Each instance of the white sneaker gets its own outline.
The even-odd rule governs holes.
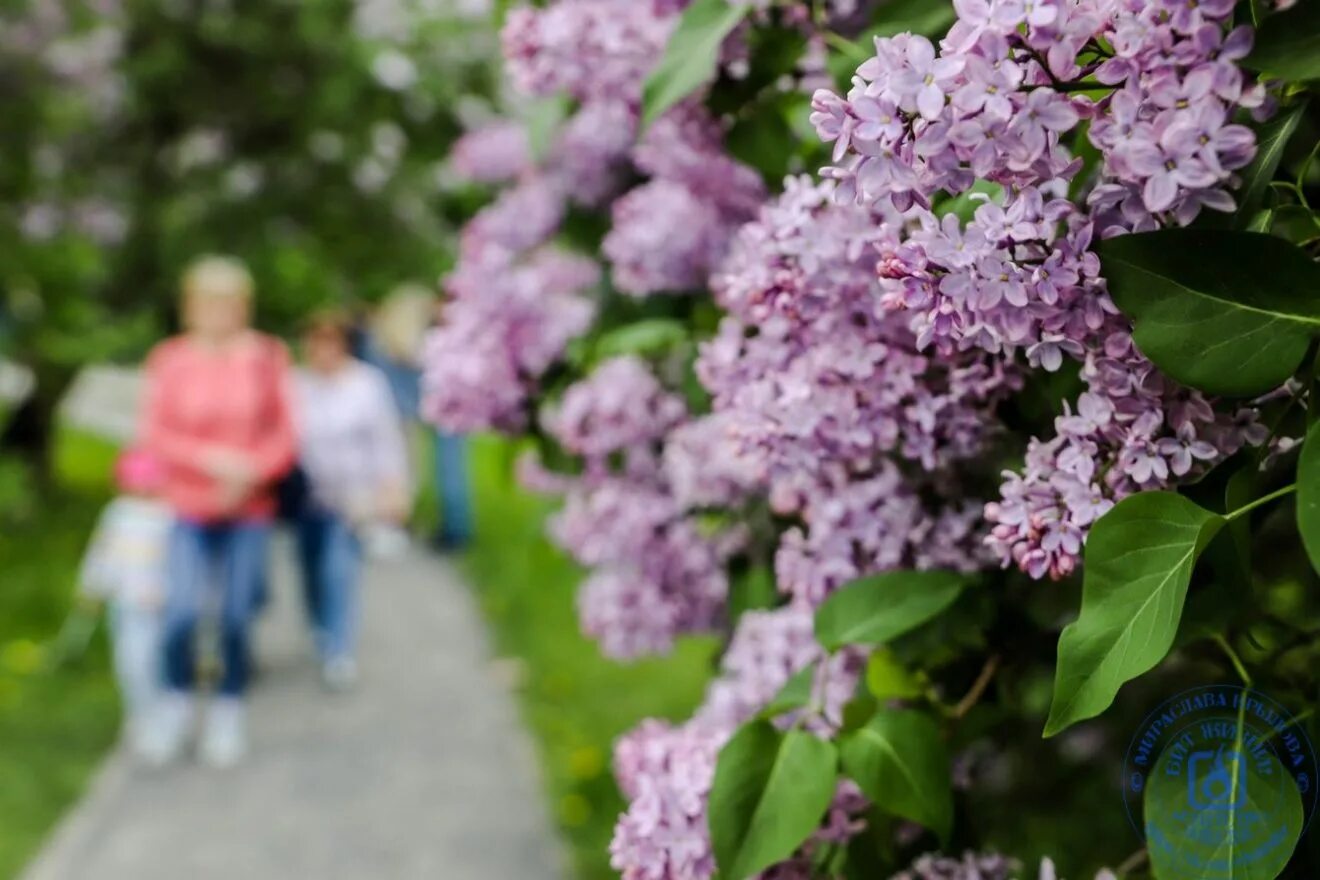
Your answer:
[[[247,752],[247,742],[244,704],[239,698],[221,697],[213,700],[207,710],[206,721],[199,748],[199,756],[203,762],[213,767],[226,768],[234,766],[242,760]]]
[[[162,767],[178,760],[181,756],[193,730],[195,715],[195,700],[189,692],[168,692],[159,698],[147,718],[140,719],[139,734],[134,739],[135,750],[144,762],[153,766]]]
[[[349,657],[340,657],[325,661],[322,668],[322,679],[326,688],[332,691],[341,692],[351,689],[357,681],[358,672],[355,660]]]

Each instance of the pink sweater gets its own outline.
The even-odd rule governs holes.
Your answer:
[[[141,436],[145,448],[162,462],[166,471],[165,498],[179,516],[192,521],[213,522],[234,519],[270,519],[275,512],[274,483],[291,469],[297,451],[289,383],[289,355],[281,342],[254,332],[249,338],[220,352],[205,348],[183,335],[159,343],[149,357],[146,369],[146,393]],[[247,455],[259,474],[263,484],[236,509],[225,506],[220,485],[200,465],[204,455],[214,449],[227,449]]]

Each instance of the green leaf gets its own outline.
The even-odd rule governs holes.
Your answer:
[[[553,96],[534,102],[527,112],[526,123],[528,142],[533,158],[538,161],[543,160],[548,155],[556,134],[569,111],[569,100],[564,96]]]
[[[1186,880],[1203,875],[1238,880],[1274,880],[1286,869],[1305,824],[1303,800],[1293,777],[1269,748],[1244,747],[1244,725],[1227,719],[1220,723],[1233,732],[1217,745],[1212,741],[1196,741],[1189,756],[1187,749],[1165,748],[1149,775],[1144,798],[1145,825],[1149,855],[1154,875],[1161,880]],[[1200,738],[1210,727],[1202,724]]]
[[[1297,479],[1296,519],[1303,544],[1313,566],[1320,572],[1320,422],[1316,422],[1309,430],[1298,462]]]
[[[955,215],[964,223],[969,222],[977,209],[988,201],[998,203],[1002,198],[1004,190],[1002,186],[989,181],[977,180],[968,190],[944,201],[936,207],[936,213],[941,217],[951,214]]]
[[[840,742],[840,753],[843,770],[878,807],[887,812],[918,823],[934,831],[943,842],[948,840],[953,820],[953,802],[948,755],[937,724],[925,713],[909,710],[881,710],[863,727],[845,736]]]
[[[969,582],[966,576],[948,571],[897,571],[861,578],[844,587],[826,600],[816,612],[815,630],[818,641],[829,651],[851,644],[882,644],[934,618],[954,602]]]
[[[662,353],[685,342],[687,338],[687,332],[682,322],[667,318],[653,318],[639,321],[616,328],[601,337],[596,346],[596,355],[601,358],[627,354],[646,355]]]
[[[1293,81],[1306,81],[1320,78],[1320,5],[1310,0],[1304,0],[1292,9],[1267,16],[1256,32],[1253,50],[1242,63],[1250,69],[1265,72],[1269,77]]]
[[[1167,374],[1183,383],[1216,394],[1252,397],[1282,384],[1297,368],[1314,334],[1320,330],[1320,269],[1301,250],[1275,237],[1257,233],[1188,228],[1120,236],[1100,243],[1097,248],[1114,302],[1134,322],[1134,339],[1139,349]]]
[[[725,148],[730,155],[760,172],[763,178],[771,187],[778,187],[789,172],[796,144],[795,135],[783,107],[797,96],[787,95],[785,99],[761,102],[739,118],[729,130],[725,138]]]
[[[1082,607],[1078,619],[1064,629],[1059,642],[1053,701],[1044,734],[1049,737],[1080,721],[1099,715],[1108,707],[1123,684],[1151,669],[1165,657],[1176,635],[1193,569],[1200,554],[1226,521],[1178,494],[1146,491],[1123,500],[1092,527],[1085,546]]]
[[[757,717],[770,721],[780,715],[807,707],[812,701],[817,665],[812,663],[795,673],[770,702],[761,711]]]
[[[740,616],[748,611],[773,608],[780,598],[775,582],[773,571],[766,564],[754,564],[741,571],[734,573],[730,585],[728,605],[730,621],[736,623]],[[720,529],[727,528],[728,521],[720,521]]]
[[[869,692],[878,699],[911,699],[922,695],[922,687],[913,674],[886,649],[879,649],[872,653],[868,661],[865,678]]]
[[[908,32],[934,38],[943,34],[956,18],[956,11],[952,3],[933,3],[928,0],[891,0],[878,11],[879,20],[874,27],[867,30],[861,39],[870,50],[871,38],[892,36],[904,32]]]
[[[1273,234],[1298,245],[1308,244],[1320,237],[1320,222],[1312,211],[1301,205],[1281,205],[1270,216],[1270,229]]]
[[[642,123],[643,129],[665,112],[714,78],[723,39],[747,16],[750,6],[746,4],[734,4],[724,0],[696,0],[683,14],[667,45],[664,55],[644,85]]]
[[[846,702],[842,711],[842,722],[839,728],[839,734],[845,734],[850,733],[862,727],[871,720],[871,719],[880,708],[880,703],[876,698],[868,693],[863,693]]]
[[[1235,226],[1245,228],[1262,205],[1270,183],[1274,177],[1288,142],[1296,131],[1305,111],[1307,102],[1303,100],[1294,106],[1277,114],[1257,131],[1257,153],[1252,162],[1240,172],[1243,182],[1237,194],[1239,208],[1233,216]]]
[[[789,857],[819,826],[834,796],[837,779],[837,752],[833,744],[797,729],[782,733],[767,721],[755,721],[742,727],[720,751],[708,803],[712,847],[722,880],[744,880]]]

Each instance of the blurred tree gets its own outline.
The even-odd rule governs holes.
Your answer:
[[[136,356],[173,323],[175,282],[183,265],[202,252],[236,253],[250,263],[259,281],[259,321],[274,331],[287,330],[309,309],[327,301],[372,300],[404,280],[434,281],[450,262],[452,225],[444,216],[442,159],[460,130],[461,97],[492,93],[493,33],[487,4],[470,0],[0,0],[0,90],[7,112],[0,154],[0,354],[33,369],[38,389],[5,431],[7,444],[44,459],[55,405],[78,368],[87,362]]]

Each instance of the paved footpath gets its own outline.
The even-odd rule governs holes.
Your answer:
[[[259,633],[260,678],[253,689],[250,722],[253,752],[245,766],[222,772],[190,764],[152,773],[136,767],[122,753],[114,755],[26,874],[26,880],[209,880],[214,877],[247,880],[559,880],[564,876],[560,851],[549,830],[531,750],[508,693],[485,653],[484,630],[467,590],[451,566],[419,552],[399,560],[372,564],[365,583],[361,682],[352,694],[330,695],[319,687],[284,542],[275,545],[276,591]]]

